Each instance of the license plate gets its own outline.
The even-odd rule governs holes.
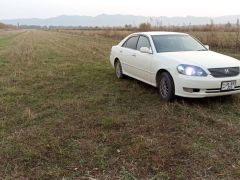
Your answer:
[[[236,81],[225,81],[227,82],[222,82],[221,89],[223,91],[234,90],[236,86]]]

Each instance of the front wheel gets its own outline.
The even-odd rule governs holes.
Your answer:
[[[122,79],[124,76],[123,72],[122,71],[122,67],[120,61],[117,61],[115,64],[115,72],[118,79]]]
[[[165,101],[173,101],[175,98],[175,88],[173,79],[169,73],[165,72],[164,72],[159,76],[158,81],[158,87],[160,98],[161,99]]]

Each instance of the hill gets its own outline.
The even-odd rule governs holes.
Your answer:
[[[90,16],[71,16],[65,15],[44,19],[35,18],[29,19],[20,19],[0,20],[0,21],[6,24],[16,25],[20,24],[21,25],[25,25],[48,26],[97,26],[101,27],[106,26],[114,27],[119,26],[123,26],[127,24],[131,24],[132,25],[137,26],[141,23],[145,22],[149,22],[155,25],[197,25],[210,24],[211,19],[217,24],[225,24],[229,22],[232,23],[236,23],[237,19],[240,19],[240,15],[229,16],[213,17],[215,18],[209,17],[196,17],[192,16],[180,17],[167,17],[163,16],[157,17],[137,16],[131,15],[112,15],[102,14],[94,17]]]

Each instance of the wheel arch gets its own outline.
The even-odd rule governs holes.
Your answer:
[[[114,67],[118,61],[121,63],[118,57],[115,57],[114,62]]]
[[[158,88],[159,84],[158,85],[159,81],[160,75],[165,72],[169,74],[171,77],[173,81],[174,86],[175,88],[175,84],[174,79],[171,73],[169,73],[171,72],[166,69],[159,69],[156,74],[155,81]]]

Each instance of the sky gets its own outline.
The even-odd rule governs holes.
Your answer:
[[[189,15],[194,16],[207,16],[212,17],[228,15],[240,15],[240,1],[238,0],[169,0],[120,0],[116,1],[112,0],[0,0],[0,19],[30,18],[44,18],[53,17],[61,15],[82,15],[95,16],[101,14],[123,14],[132,15],[155,16],[167,16],[171,17],[176,16],[185,16]]]

